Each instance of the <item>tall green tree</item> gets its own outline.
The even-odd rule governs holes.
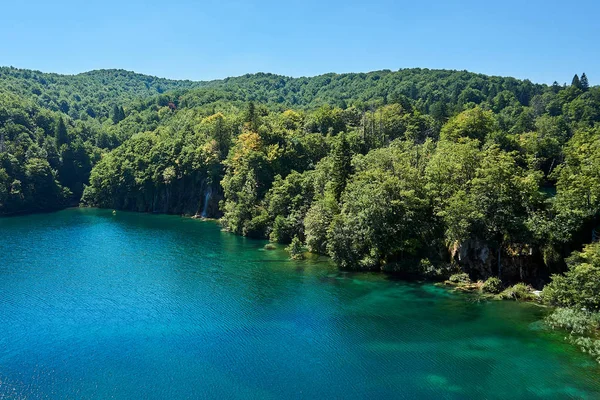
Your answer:
[[[477,107],[464,111],[448,121],[443,127],[440,134],[440,139],[457,141],[461,138],[469,138],[476,139],[483,143],[488,135],[496,129],[497,124],[492,111],[485,110],[480,107]]]
[[[114,124],[116,124],[120,122],[120,110],[118,105],[114,105],[112,113],[112,120]]]
[[[572,80],[571,86],[576,87],[574,88],[582,89],[581,84],[581,82],[579,76],[576,74],[575,74]]]
[[[332,175],[332,183],[331,185],[335,199],[339,201],[340,197],[346,186],[348,178],[352,172],[352,164],[351,166],[352,155],[349,144],[346,137],[346,134],[342,132],[339,136],[332,153],[333,164]]]
[[[245,118],[245,122],[247,123],[250,130],[256,132],[258,129],[258,116],[255,103],[252,101],[248,102],[247,107]]]
[[[431,227],[431,215],[430,204],[426,198],[420,170],[414,165],[413,148],[408,146],[404,148],[387,148],[375,150],[357,161],[359,170],[352,176],[342,197],[341,213],[334,217],[328,236],[328,251],[336,263],[346,268],[400,270],[419,259],[419,255],[424,250]]]
[[[502,275],[501,266],[501,255],[508,245],[527,243],[531,241],[531,234],[527,227],[529,217],[540,203],[539,188],[540,173],[526,170],[519,166],[514,154],[505,152],[495,145],[482,152],[480,163],[471,180],[448,199],[446,205],[439,214],[443,217],[446,229],[446,236],[449,242],[463,243],[468,240],[474,240],[486,243],[497,253],[498,275]]]
[[[585,246],[582,252],[575,252],[566,260],[568,267],[568,271],[563,275],[552,275],[552,282],[544,288],[543,297],[550,303],[556,306],[584,308],[589,311],[600,312],[600,243],[594,243]]]
[[[585,73],[583,73],[580,80],[580,87],[583,91],[587,91],[589,88],[589,82],[587,77]]]
[[[55,129],[55,138],[57,147],[59,147],[63,145],[64,144],[68,144],[69,142],[69,137],[66,126],[62,117],[62,116],[58,118]]]

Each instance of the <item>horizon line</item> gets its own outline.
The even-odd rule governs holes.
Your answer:
[[[314,75],[308,75],[296,76],[270,72],[259,71],[246,73],[239,75],[235,75],[218,78],[201,80],[182,78],[171,78],[137,71],[124,68],[97,68],[75,73],[47,72],[37,69],[17,67],[10,65],[0,65],[0,69],[5,68],[24,71],[28,71],[52,75],[56,75],[68,77],[73,77],[103,71],[121,71],[154,78],[182,82],[205,83],[219,81],[223,81],[227,79],[243,77],[250,75],[271,75],[294,79],[311,78],[328,75],[339,75],[366,74],[378,72],[384,72],[393,73],[408,70],[422,70],[433,71],[456,72],[464,72],[488,77],[511,78],[521,81],[528,81],[534,84],[550,86],[553,84],[536,82],[528,78],[518,78],[513,76],[507,75],[489,74],[480,72],[476,72],[465,69],[438,68],[418,67],[406,67],[395,69],[378,69],[367,71],[343,72],[327,72]],[[565,85],[569,86],[567,82],[560,83],[556,80],[553,80],[561,86]],[[594,87],[599,85],[590,85]],[[578,77],[581,74],[577,73]]]

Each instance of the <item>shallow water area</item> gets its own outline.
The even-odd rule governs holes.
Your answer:
[[[0,398],[173,398],[247,398],[251,399],[308,398],[533,399],[600,398],[600,369],[594,361],[564,341],[561,334],[547,331],[539,322],[547,311],[535,305],[510,302],[476,302],[433,285],[401,282],[379,274],[341,273],[324,258],[315,257],[301,262],[289,261],[283,249],[263,250],[264,243],[224,233],[216,223],[172,216],[140,214],[91,209],[70,209],[59,212],[0,219]]]

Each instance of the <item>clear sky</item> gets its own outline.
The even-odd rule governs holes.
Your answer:
[[[600,1],[583,0],[571,2],[549,0],[457,1],[330,0],[234,1],[148,0],[87,0],[4,0],[0,6],[0,65],[41,70],[45,72],[75,73],[102,68],[121,68],[168,78],[202,80],[220,78],[254,72],[270,72],[293,76],[310,76],[328,72],[357,72],[415,67],[455,69],[530,79],[535,82],[570,82],[575,73],[586,72],[592,84],[600,84]]]

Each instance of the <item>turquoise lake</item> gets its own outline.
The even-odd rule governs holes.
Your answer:
[[[402,282],[379,274],[340,273],[325,258],[291,262],[282,250],[264,251],[265,242],[246,239],[222,232],[218,224],[172,216],[139,214],[89,209],[68,209],[60,212],[0,219],[0,398],[139,399],[322,399],[527,399],[600,398],[600,369],[593,360],[565,342],[561,333],[547,331],[541,322],[547,310],[534,305],[509,302],[482,302],[431,285]]]

